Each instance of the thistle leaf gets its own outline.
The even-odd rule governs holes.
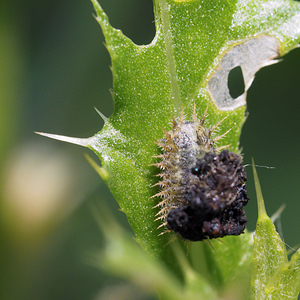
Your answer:
[[[127,216],[138,241],[145,249],[173,265],[173,257],[169,255],[169,249],[166,245],[169,239],[168,235],[159,236],[158,222],[154,222],[157,210],[152,208],[157,204],[157,199],[151,198],[157,191],[153,186],[157,181],[158,169],[150,165],[157,161],[153,156],[159,154],[159,150],[155,142],[163,137],[163,130],[170,130],[172,116],[179,117],[183,109],[187,119],[191,119],[194,103],[200,117],[208,105],[207,127],[211,127],[227,115],[227,119],[218,127],[221,134],[232,129],[220,142],[218,146],[230,144],[231,150],[237,153],[241,128],[245,119],[246,92],[254,78],[255,73],[261,68],[274,62],[275,58],[284,54],[296,47],[300,39],[300,4],[294,1],[248,0],[233,1],[177,0],[154,0],[156,32],[155,39],[148,45],[136,45],[120,31],[111,26],[107,16],[96,0],[91,0],[97,13],[96,18],[102,28],[106,41],[106,45],[112,60],[114,113],[106,122],[101,131],[91,138],[88,146],[99,156],[105,174],[104,178],[123,211]],[[236,98],[231,97],[228,85],[228,77],[231,70],[238,66],[242,69],[246,91]]]

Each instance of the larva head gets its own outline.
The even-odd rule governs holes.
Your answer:
[[[177,125],[175,132],[176,136],[174,141],[176,145],[180,148],[201,148],[201,152],[206,151],[212,151],[213,147],[213,142],[210,138],[210,134],[209,130],[198,122],[189,122],[185,121],[181,124]]]

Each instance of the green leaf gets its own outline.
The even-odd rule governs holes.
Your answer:
[[[300,289],[300,251],[298,250],[292,257],[289,262],[288,259],[285,245],[276,230],[274,225],[269,217],[267,216],[260,186],[256,170],[253,163],[253,170],[257,196],[258,208],[258,217],[256,229],[254,236],[253,265],[251,284],[252,292],[252,299],[297,299]]]
[[[277,272],[275,273],[266,286],[266,293],[270,299],[297,299],[300,291],[300,248],[292,257],[290,261],[281,265]]]
[[[108,119],[99,113],[106,123],[100,132],[88,139],[80,139],[44,134],[50,137],[91,148],[99,156],[102,166],[96,168],[99,174],[108,185],[133,229],[137,240],[145,250],[166,262],[173,270],[178,271],[179,267],[169,245],[170,234],[160,235],[159,222],[155,222],[155,216],[158,210],[153,208],[159,201],[151,197],[157,193],[157,189],[153,186],[157,181],[158,169],[152,165],[156,162],[154,156],[160,153],[156,142],[163,137],[163,130],[170,130],[172,115],[177,119],[183,110],[187,120],[191,120],[194,104],[197,114],[200,118],[207,106],[208,112],[205,125],[210,128],[226,117],[225,121],[218,127],[220,134],[230,131],[217,146],[230,145],[231,151],[238,152],[239,138],[242,126],[245,119],[246,92],[249,88],[256,72],[262,67],[272,63],[274,58],[284,54],[296,46],[300,38],[300,5],[296,2],[283,0],[279,1],[254,1],[156,0],[154,4],[156,31],[156,36],[149,45],[136,45],[120,31],[111,26],[106,15],[96,0],[92,0],[95,9],[106,40],[106,45],[111,57],[114,88],[113,93],[115,108],[113,115]],[[241,68],[245,84],[245,92],[236,98],[232,98],[228,86],[228,78],[231,71],[237,67]],[[225,282],[223,278],[226,274],[220,265],[220,283]],[[240,244],[243,237],[235,237]]]
[[[193,271],[188,262],[186,254],[182,252],[180,246],[176,243],[172,243],[177,258],[181,263],[185,276],[185,284],[178,279],[161,261],[143,250],[132,238],[130,234],[121,228],[111,215],[101,207],[101,209],[94,210],[99,226],[105,237],[106,243],[106,248],[99,253],[91,256],[91,263],[106,271],[107,272],[130,281],[136,285],[142,290],[150,294],[158,294],[160,299],[171,300],[179,300],[184,299],[188,300],[199,299],[217,299],[216,292],[205,278]]]
[[[253,246],[253,242],[252,233],[247,232],[239,237],[229,236],[224,238],[220,241],[216,240],[212,241],[212,248],[206,245],[206,249],[209,259],[207,262],[211,270],[210,272],[213,276],[210,280],[218,280],[217,286],[222,287],[235,284],[241,285],[243,284],[248,285],[249,279]]]
[[[187,119],[191,119],[194,102],[200,118],[208,105],[207,127],[211,127],[227,115],[227,119],[219,126],[219,133],[232,129],[218,146],[229,144],[232,151],[238,152],[239,138],[242,125],[245,119],[245,102],[246,92],[235,99],[231,97],[227,85],[229,72],[236,66],[240,66],[243,72],[246,90],[250,87],[256,71],[272,62],[275,57],[286,53],[296,46],[300,38],[300,4],[292,1],[282,1],[242,0],[238,1],[174,0],[154,0],[156,35],[150,45],[136,45],[132,41],[110,25],[108,18],[96,0],[92,0],[97,14],[97,20],[101,26],[106,40],[106,45],[112,60],[114,113],[106,122],[101,131],[87,141],[88,146],[100,157],[105,180],[119,204],[122,211],[126,214],[138,241],[147,251],[163,258],[170,266],[174,265],[174,258],[169,254],[168,235],[159,236],[158,223],[154,221],[157,210],[152,208],[157,204],[157,199],[151,198],[157,191],[152,185],[156,183],[158,170],[150,165],[157,161],[152,157],[160,152],[155,142],[163,137],[163,129],[170,130],[172,116],[178,117],[183,109]]]

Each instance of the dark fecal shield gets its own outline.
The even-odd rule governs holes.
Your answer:
[[[199,241],[205,239],[222,237],[228,235],[238,235],[244,232],[245,226],[247,221],[243,207],[247,204],[248,200],[246,188],[246,173],[241,163],[241,157],[234,153],[224,149],[221,153],[217,154],[210,152],[206,153],[203,158],[198,159],[194,168],[190,169],[191,174],[187,175],[193,183],[186,185],[186,205],[171,209],[167,217],[167,228],[180,234],[184,240]]]
[[[246,187],[246,174],[242,162],[241,156],[230,151],[214,148],[214,143],[227,133],[212,139],[211,135],[213,131],[220,123],[209,129],[204,126],[205,114],[199,121],[194,110],[193,122],[185,121],[183,115],[178,122],[173,122],[173,129],[165,134],[165,138],[157,142],[163,150],[161,161],[155,164],[163,171],[158,175],[163,179],[156,184],[161,187],[161,191],[152,197],[162,197],[161,201],[155,206],[160,208],[155,221],[160,221],[158,228],[166,229],[160,234],[170,231],[176,232],[184,239],[195,241],[221,237],[228,235],[238,235],[244,232],[245,226],[247,221],[243,208],[248,202]]]

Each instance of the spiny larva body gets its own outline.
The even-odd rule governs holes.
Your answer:
[[[194,241],[222,237],[228,235],[238,235],[244,232],[247,220],[243,208],[248,202],[246,183],[247,176],[243,166],[241,156],[227,150],[219,151],[225,147],[215,148],[214,142],[223,137],[226,133],[211,140],[211,133],[220,123],[209,129],[204,126],[206,112],[200,121],[194,112],[193,122],[185,121],[183,115],[178,123],[174,121],[172,130],[165,133],[165,138],[156,143],[163,149],[163,154],[159,156],[162,160],[155,165],[163,171],[158,175],[163,179],[156,184],[161,187],[161,191],[153,197],[163,197],[156,207],[160,207],[156,221],[160,220],[161,224],[157,228],[163,227],[168,231],[173,231],[178,234],[184,239]]]

